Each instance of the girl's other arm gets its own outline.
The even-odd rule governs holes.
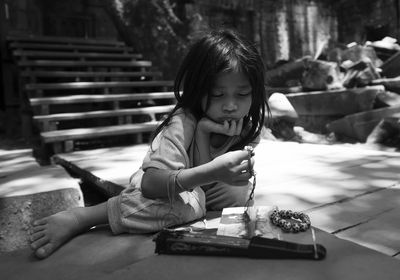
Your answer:
[[[233,151],[220,156],[209,162],[192,168],[181,170],[177,179],[182,187],[186,190],[190,191],[196,187],[219,181],[235,186],[241,186],[246,185],[251,176],[249,172],[243,173],[243,170],[246,170],[248,166],[247,162],[248,156],[248,151]],[[168,197],[168,189],[169,177],[173,171],[169,170],[164,170],[153,168],[147,168],[143,176],[141,187],[143,195],[151,199]],[[178,192],[182,190],[176,189]]]
[[[195,162],[199,164],[204,164],[211,161],[210,149],[211,143],[211,139],[210,137],[212,133],[222,134],[227,136],[240,135],[242,130],[243,122],[243,118],[236,122],[234,121],[230,122],[226,121],[223,124],[217,123],[206,117],[203,117],[198,123],[197,127],[195,132],[197,141],[196,144]]]

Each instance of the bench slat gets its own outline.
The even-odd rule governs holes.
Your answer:
[[[49,50],[54,51],[54,50],[77,51],[83,52],[94,51],[110,52],[121,53],[130,53],[134,51],[131,47],[121,46],[109,46],[87,45],[75,45],[55,44],[51,44],[29,43],[25,43],[13,42],[9,44],[9,48],[14,49],[37,50]]]
[[[51,60],[28,60],[26,61],[20,61],[16,64],[21,67],[79,67],[93,66],[102,67],[152,67],[152,61],[121,61],[123,62],[118,61],[114,62],[115,61],[73,61]]]
[[[156,113],[167,113],[173,109],[175,105],[166,105],[164,106],[156,106],[139,108],[135,108],[112,110],[92,111],[86,112],[64,113],[45,115],[34,116],[33,118],[37,121],[41,122],[48,121],[54,121],[52,122],[58,121],[69,120],[84,119],[100,117],[109,117],[131,115],[149,114]]]
[[[108,77],[112,78],[117,77],[158,77],[162,76],[162,73],[158,71],[134,71],[130,72],[126,71],[122,72],[89,71],[88,72],[78,71],[34,71],[30,70],[28,71],[21,71],[21,75],[25,77]]]
[[[150,93],[143,93],[121,94],[99,95],[84,95],[66,96],[54,97],[34,98],[30,98],[30,104],[33,106],[43,105],[60,104],[88,103],[95,102],[127,101],[147,100],[156,99],[170,99],[175,98],[174,92],[152,92]]]
[[[161,87],[166,86],[168,87],[173,86],[174,81],[167,81],[161,80],[163,81],[140,81],[122,82],[118,81],[106,82],[80,82],[58,83],[39,83],[27,84],[25,87],[26,90],[49,90],[84,89],[112,88],[141,87]]]
[[[14,56],[18,57],[47,58],[51,57],[56,58],[101,58],[124,59],[139,59],[144,57],[140,54],[116,53],[111,53],[89,52],[70,52],[48,51],[27,51],[17,50],[13,52]]]
[[[86,139],[98,137],[109,136],[113,136],[126,134],[130,133],[135,134],[133,133],[153,132],[159,123],[160,122],[152,121],[153,122],[148,122],[132,124],[125,124],[121,125],[100,127],[88,128],[80,128],[64,130],[60,130],[44,132],[40,133],[42,138],[45,143],[50,143],[81,139]]]
[[[97,39],[93,38],[93,39],[82,38],[72,37],[65,37],[43,36],[9,36],[5,39],[10,42],[32,42],[51,43],[55,43],[62,44],[60,43],[69,44],[94,45],[119,46],[125,46],[125,42],[115,40]]]

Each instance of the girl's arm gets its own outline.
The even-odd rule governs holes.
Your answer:
[[[142,182],[141,187],[143,195],[144,196],[151,199],[162,198],[168,197],[168,185],[170,178],[170,174],[175,171],[153,168],[148,168],[145,172],[142,178]],[[207,165],[201,165],[196,167],[182,170],[179,174],[177,180],[179,180],[179,184],[185,188],[185,190],[190,190],[198,186],[205,185],[214,182],[210,171]],[[175,186],[169,186],[174,187],[176,192],[182,192]]]
[[[204,130],[201,126],[202,126],[202,122],[200,120],[197,127],[195,132],[197,141],[195,143],[194,161],[198,163],[198,165],[204,164],[211,161],[210,148],[210,132]]]
[[[251,176],[250,172],[243,173],[243,170],[246,170],[248,166],[247,162],[248,156],[248,151],[233,151],[220,156],[209,162],[192,168],[181,170],[177,179],[179,183],[184,189],[189,191],[197,187],[219,181],[235,186],[241,186],[246,185]],[[168,197],[168,185],[171,173],[176,171],[158,169],[156,168],[147,168],[142,179],[141,189],[144,196],[151,199]],[[184,191],[179,188],[174,188],[178,192]],[[254,164],[253,159],[252,160],[252,164]]]
[[[243,123],[243,118],[236,122],[234,121],[230,122],[226,121],[223,124],[217,123],[206,117],[203,117],[198,123],[197,127],[195,132],[197,141],[196,142],[195,161],[199,164],[203,164],[211,161],[210,149],[211,143],[211,133],[222,134],[228,136],[240,135],[242,131]]]
[[[177,179],[184,190],[178,189],[175,191],[180,192],[186,190],[191,190],[198,186],[202,186],[219,181],[225,182],[232,185],[245,185],[250,177],[248,173],[243,174],[242,170],[246,169],[247,165],[247,161],[243,164],[247,157],[247,152],[240,151],[230,152],[211,160],[210,151],[210,137],[211,133],[216,133],[228,135],[228,136],[239,135],[242,129],[243,119],[236,122],[227,123],[227,121],[222,124],[217,123],[205,117],[198,122],[196,129],[197,149],[195,154],[197,166],[189,169],[185,169],[180,172]],[[156,168],[147,168],[142,179],[141,188],[143,195],[151,199],[168,197],[168,184],[171,172],[177,172],[175,171],[158,169]]]

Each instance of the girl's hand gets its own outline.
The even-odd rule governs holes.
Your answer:
[[[206,117],[204,117],[199,121],[198,125],[199,129],[204,133],[214,133],[223,134],[229,136],[240,135],[242,131],[243,125],[243,118],[237,121],[231,120],[233,121],[229,121],[225,120],[224,123],[218,123]]]
[[[248,181],[251,177],[251,170],[248,170],[248,151],[242,150],[244,151],[234,151],[226,153],[216,158],[210,162],[212,170],[212,175],[216,181],[220,181],[226,183],[230,185],[239,186],[247,185]],[[251,167],[253,168],[254,163],[254,159],[251,157]]]

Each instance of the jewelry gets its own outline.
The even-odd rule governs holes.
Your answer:
[[[296,233],[301,231],[303,232],[309,229],[311,225],[310,217],[306,214],[301,212],[297,212],[290,210],[281,210],[275,209],[270,215],[270,221],[276,226],[280,227],[283,231]]]
[[[167,196],[171,206],[173,202],[174,202],[176,193],[177,187],[179,188],[179,192],[186,191],[182,185],[180,183],[178,179],[178,175],[184,170],[182,169],[178,169],[180,170],[175,170],[170,173],[166,188],[167,188]]]
[[[245,146],[244,149],[245,150],[248,152],[248,171],[253,178],[252,189],[245,205],[244,217],[248,220],[250,220],[250,217],[248,211],[250,204],[254,197],[254,193],[256,185],[256,174],[251,164],[251,157],[254,156],[254,148],[251,146]]]

